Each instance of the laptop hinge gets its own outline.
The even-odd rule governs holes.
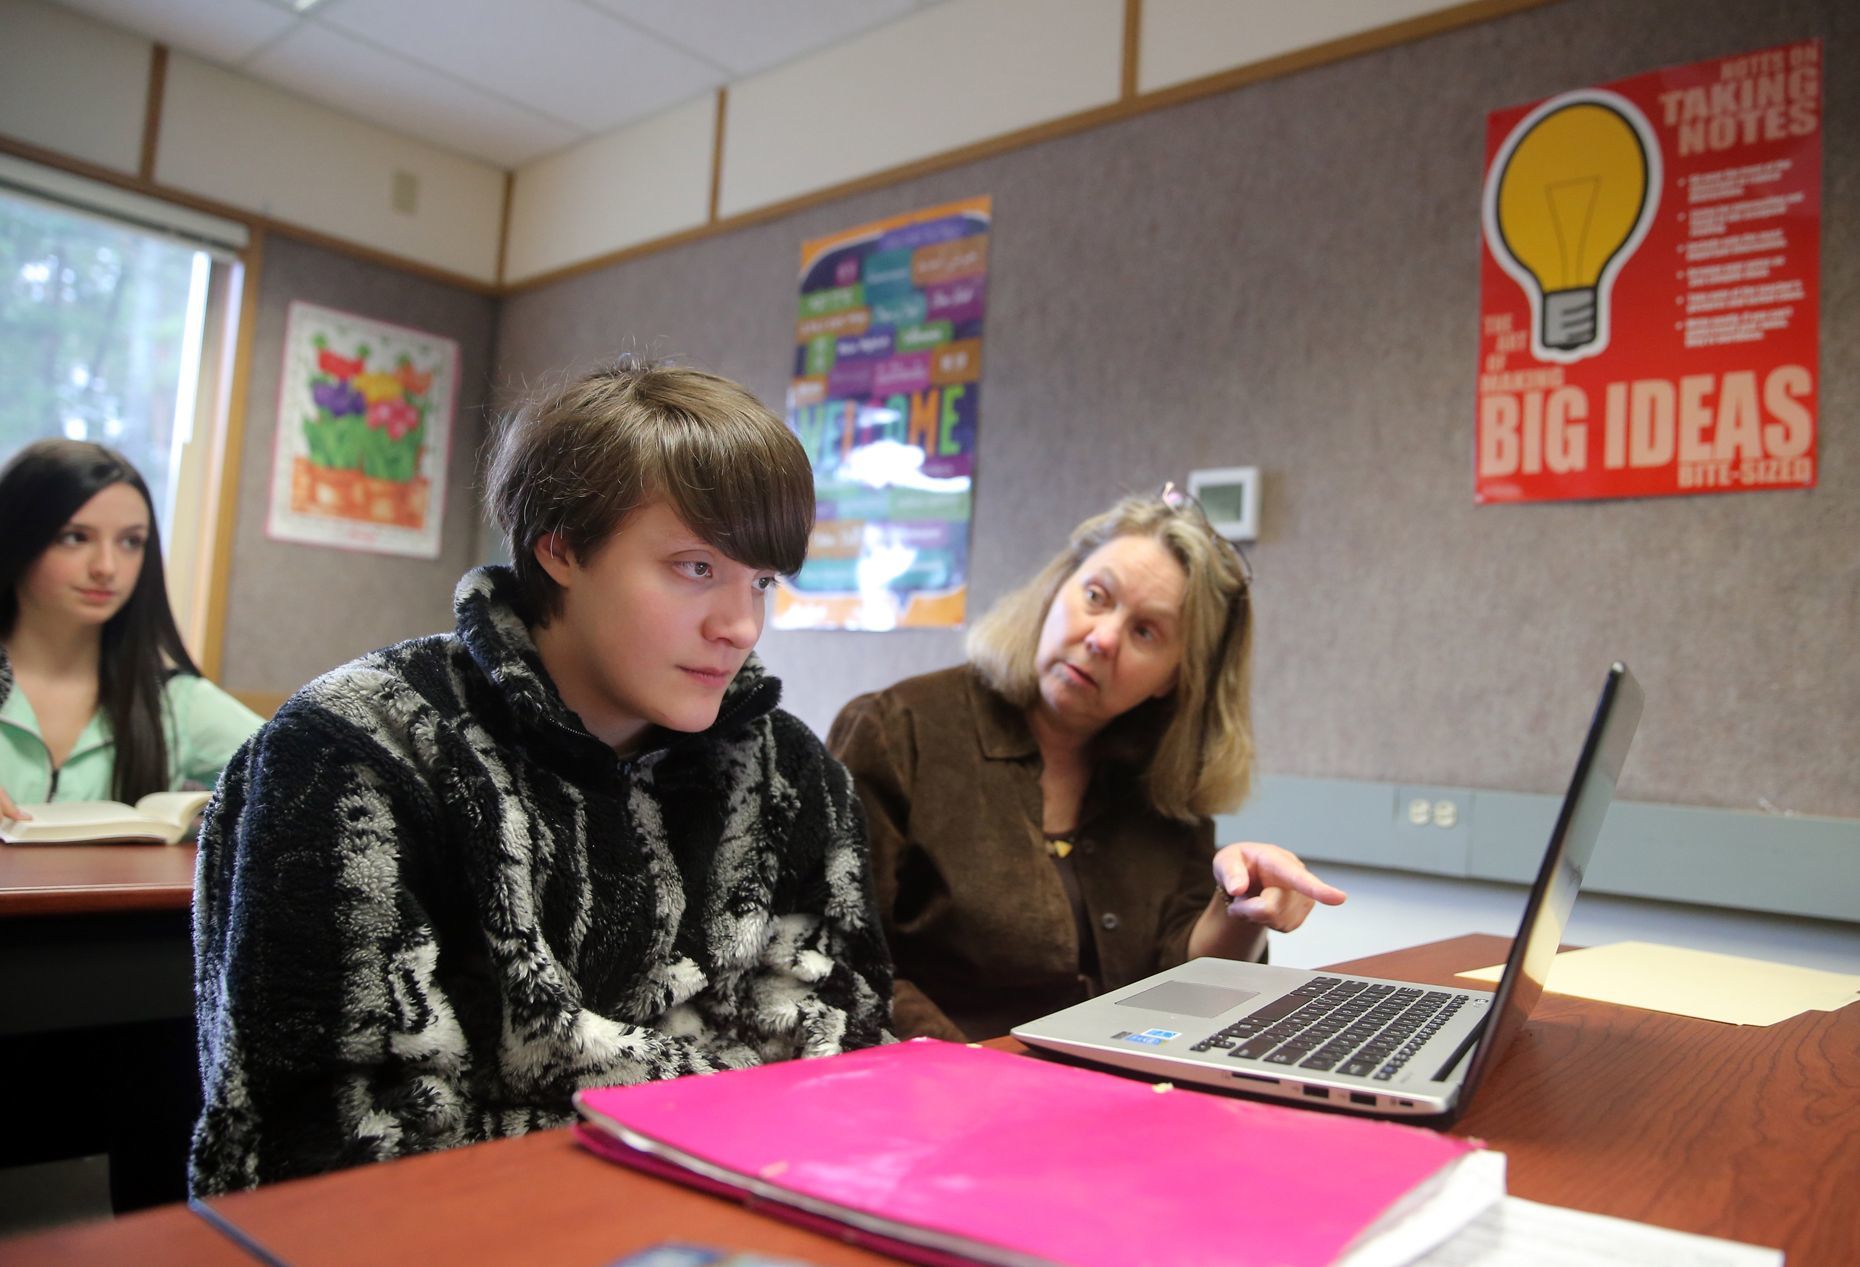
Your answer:
[[[1487,1025],[1491,1023],[1493,1016],[1489,1013],[1470,1029],[1434,1076],[1434,1082],[1444,1081],[1461,1062],[1482,1034]]]

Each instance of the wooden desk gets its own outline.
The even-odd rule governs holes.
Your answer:
[[[0,845],[0,919],[20,915],[63,915],[126,911],[187,910],[191,904],[196,849],[191,845]]]
[[[1785,1249],[1789,1267],[1849,1267],[1860,1260],[1860,1231],[1846,1189],[1860,1169],[1860,1008],[1808,1015],[1765,1029],[1737,1027],[1546,995],[1533,1021],[1489,1080],[1456,1132],[1479,1137],[1510,1155],[1509,1186],[1514,1195]],[[892,1261],[713,1198],[615,1166],[576,1149],[566,1131],[556,1131],[319,1177],[213,1200],[214,1209],[272,1253],[293,1264],[399,1262],[418,1256],[460,1263],[527,1261],[598,1265],[662,1240],[679,1239],[786,1255],[832,1267]],[[1466,937],[1343,965],[1354,970],[1464,986],[1451,972],[1502,960],[1504,938]]]
[[[1452,1133],[1481,1139],[1508,1156],[1508,1190],[1513,1196],[1786,1250],[1786,1267],[1847,1267],[1860,1262],[1860,1225],[1849,1189],[1860,1172],[1860,1005],[1829,1013],[1811,1012],[1771,1027],[1742,1027],[1547,994]],[[1504,961],[1508,938],[1467,936],[1338,966],[1349,970],[1467,988],[1453,972]]]
[[[254,1261],[230,1239],[183,1205],[176,1204],[115,1219],[90,1223],[0,1241],[0,1267],[55,1267],[134,1262],[139,1267],[247,1267]]]
[[[2,845],[0,849],[0,1075],[8,1086],[33,1088],[12,1110],[0,1138],[0,1165],[30,1163],[105,1151],[111,1154],[111,1187],[119,1208],[173,1200],[183,1194],[185,1147],[199,1100],[193,1054],[191,908],[194,846]],[[144,1106],[130,1118],[94,1098],[98,1084]]]
[[[396,1265],[412,1261],[491,1264],[548,1263],[553,1267],[597,1267],[659,1242],[675,1240],[789,1257],[824,1267],[875,1267],[897,1261],[753,1212],[742,1205],[633,1172],[579,1148],[567,1130],[556,1130],[279,1185],[210,1201],[215,1210],[272,1254],[298,1267],[320,1264]]]
[[[184,1017],[192,1015],[191,905],[195,847],[185,846],[0,845],[0,1035]]]

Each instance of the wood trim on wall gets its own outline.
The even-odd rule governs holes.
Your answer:
[[[495,269],[495,277],[500,290],[505,277],[510,224],[515,182],[515,171],[506,171],[505,178],[499,228],[499,238]]]
[[[193,194],[180,189],[46,149],[0,133],[0,152],[190,208],[247,225],[256,237],[261,231],[286,237],[482,296],[497,298],[507,292],[499,284],[438,268],[394,253],[351,242],[306,227]]]
[[[1034,126],[942,154],[904,164],[653,239],[530,278],[505,284],[506,295],[519,294],[689,243],[718,236],[785,216],[791,213],[1031,145],[1115,121],[1131,113],[1118,103]]]
[[[659,252],[776,219],[806,209],[1148,113],[1257,82],[1305,70],[1556,2],[1552,0],[1472,0],[1465,4],[1164,89],[1143,93],[906,163],[649,240],[503,286],[503,295],[519,294]],[[1127,37],[1125,57],[1129,62],[1132,43]]]
[[[507,292],[502,285],[442,269],[386,251],[368,247],[288,222],[227,209],[220,214],[246,219],[256,229],[261,228],[273,235],[286,237],[367,262],[383,265],[411,275],[485,297],[498,298]],[[165,190],[160,196],[171,197]]]
[[[507,191],[495,281],[487,282],[163,185],[152,178],[160,81],[165,81],[166,48],[154,46],[163,68],[158,76],[151,61],[151,105],[143,142],[143,175],[133,176],[0,135],[0,151],[248,224],[256,235],[263,230],[490,298],[503,298],[865,192],[1223,92],[1556,2],[1552,0],[1478,0],[1145,94],[1137,86],[1142,0],[1126,0],[1119,100],[726,217],[718,217],[728,87],[718,90],[708,222],[512,283],[504,277],[511,197]]]
[[[1121,74],[1120,100],[1129,101],[1138,95],[1139,63],[1143,14],[1142,9],[1142,0],[1125,0]]]
[[[728,101],[728,89],[726,85],[717,90],[716,98],[707,222],[713,224],[717,223],[721,193]]]
[[[238,513],[247,400],[266,233],[256,226],[243,259],[243,274],[231,379],[227,397],[224,424],[216,441],[208,503],[214,508],[207,579],[209,597],[202,646],[201,670],[207,678],[218,681],[223,665],[231,558]]]
[[[153,183],[156,164],[169,50],[165,44],[155,43],[151,47],[148,89],[138,171],[139,179]]]

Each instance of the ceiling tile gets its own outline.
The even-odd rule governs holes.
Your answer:
[[[291,0],[52,0],[63,7],[272,83],[336,109],[502,167],[513,167],[708,93],[726,83],[882,26],[942,0],[583,0],[324,0],[306,15],[294,14]]]
[[[482,0],[332,0],[313,12],[312,22],[334,26],[383,50],[390,50],[464,82],[493,85],[498,94],[591,133],[607,130],[711,90],[729,78],[727,72],[578,0],[527,0],[521,4]]]
[[[841,42],[862,31],[894,21],[914,10],[911,0],[788,0],[776,5],[764,0],[709,0],[695,5],[687,0],[593,0],[601,7],[664,38],[669,42],[723,64],[736,76],[766,69],[822,47]]]
[[[297,20],[288,8],[263,0],[57,0],[61,7],[80,12],[178,49],[225,65],[234,65],[289,28]]]
[[[582,139],[581,131],[512,102],[417,65],[337,31],[306,22],[243,67],[248,73],[390,130],[425,140],[507,170]]]

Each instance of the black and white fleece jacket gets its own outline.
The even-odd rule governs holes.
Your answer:
[[[201,1195],[566,1123],[572,1091],[848,1050],[885,1041],[892,969],[874,909],[863,818],[849,776],[800,721],[775,708],[780,686],[753,657],[726,692],[716,724],[698,735],[653,731],[660,743],[624,761],[582,727],[550,683],[517,608],[514,575],[495,566],[467,573],[455,594],[456,630],[371,653],[308,684],[242,749],[222,776],[201,837],[194,906],[197,1010],[204,1108],[193,1142],[189,1184]]]

